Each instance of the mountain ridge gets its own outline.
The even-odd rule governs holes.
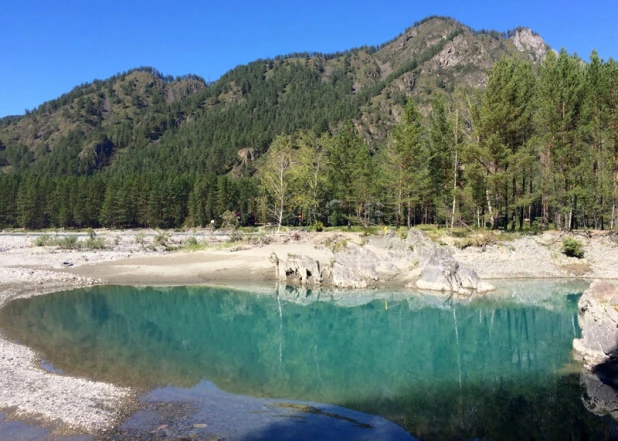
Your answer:
[[[546,45],[539,36],[523,27],[503,34],[493,31],[476,31],[449,17],[429,17],[416,23],[391,40],[378,46],[364,46],[333,54],[301,53],[256,60],[228,71],[217,81],[209,84],[196,74],[179,77],[164,76],[153,68],[139,68],[79,86],[58,98],[42,104],[24,116],[0,118],[0,166],[6,172],[34,167],[47,174],[90,174],[111,166],[118,157],[132,157],[131,152],[147,149],[169,149],[167,139],[181,134],[189,124],[198,124],[199,140],[191,133],[190,149],[211,151],[200,161],[200,166],[217,173],[229,172],[239,161],[237,151],[245,147],[264,153],[274,136],[300,129],[332,130],[345,119],[355,119],[365,139],[375,148],[385,142],[386,134],[398,122],[404,102],[413,97],[426,109],[433,93],[451,94],[456,87],[481,88],[487,83],[487,70],[502,56],[522,56],[537,61]],[[53,157],[69,155],[76,165],[61,168]],[[257,112],[263,114],[260,127],[251,121]],[[143,168],[139,160],[132,160],[131,170],[136,171]],[[279,82],[274,88],[266,84],[272,79]],[[235,127],[230,120],[232,113],[238,123]],[[220,133],[217,127],[226,127],[227,133]]]

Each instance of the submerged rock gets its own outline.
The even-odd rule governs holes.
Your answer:
[[[615,382],[610,381],[602,375],[585,371],[580,375],[580,382],[583,392],[582,397],[582,401],[587,410],[599,416],[603,416],[610,414],[614,419],[618,419],[618,392]],[[615,376],[615,372],[612,374]]]
[[[618,357],[618,288],[612,284],[604,281],[595,280],[578,301],[578,320],[582,333],[582,338],[573,340],[573,347],[576,352],[583,360],[586,366],[590,368]]]

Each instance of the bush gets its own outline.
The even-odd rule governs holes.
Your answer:
[[[78,237],[76,236],[66,236],[60,239],[57,239],[57,245],[62,249],[76,249],[79,247],[78,242]]]
[[[87,239],[79,244],[80,248],[89,249],[104,249],[105,247],[105,241],[103,237],[100,237],[92,236]]]
[[[54,240],[48,235],[40,235],[42,236],[38,236],[33,242],[33,246],[43,246],[54,245]]]
[[[143,245],[145,242],[145,234],[142,232],[141,232],[135,235],[135,242],[138,244]]]
[[[572,238],[568,237],[563,240],[562,249],[562,253],[569,257],[583,258],[584,256],[583,244],[579,241]]]
[[[154,243],[158,246],[168,247],[167,246],[167,241],[168,241],[170,237],[169,233],[165,232],[158,232],[158,233],[154,238]]]
[[[455,246],[462,250],[469,247],[476,247],[484,249],[489,245],[497,243],[497,238],[493,232],[486,232],[481,234],[475,234],[474,236],[470,236],[455,243]]]
[[[317,232],[322,232],[324,228],[323,222],[319,221],[316,221],[314,225],[316,233]]]
[[[239,226],[239,220],[235,213],[231,211],[228,210],[221,214],[221,228],[224,229],[231,229],[236,230]]]

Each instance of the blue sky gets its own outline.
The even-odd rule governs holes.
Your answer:
[[[6,1],[0,9],[0,116],[23,113],[70,90],[76,85],[140,66],[153,66],[164,74],[179,75],[192,73],[214,81],[232,67],[260,58],[299,51],[333,52],[367,44],[379,44],[395,36],[418,20],[430,15],[448,15],[476,29],[484,28],[504,31],[520,25],[530,27],[542,35],[549,45],[557,49],[563,47],[587,59],[592,49],[596,47],[601,57],[618,59],[618,3],[614,0],[546,0],[489,0],[465,2],[460,0],[420,1],[412,0],[404,1],[316,0],[304,2],[278,1],[245,2],[237,1],[119,1],[91,2],[70,0]]]

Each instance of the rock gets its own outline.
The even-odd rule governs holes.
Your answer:
[[[72,267],[73,265],[73,263],[69,261],[63,261],[62,263],[61,261],[61,266],[66,267]]]
[[[332,268],[331,278],[331,282],[333,286],[341,288],[364,288],[379,280],[378,267],[385,265],[373,251],[363,247],[353,246],[335,254],[335,261]],[[386,268],[394,269],[385,264]]]
[[[289,255],[287,259],[278,261],[277,272],[277,276],[280,281],[285,281],[291,278],[304,285],[309,283],[318,284],[322,282],[322,274],[320,270],[320,263],[311,258],[306,256]]]
[[[579,325],[582,330],[582,338],[573,340],[573,347],[575,351],[583,360],[587,368],[591,368],[611,359],[618,358],[618,288],[608,282],[595,280],[580,298],[578,305],[578,319]]]
[[[610,414],[614,419],[618,419],[618,390],[605,382],[598,376],[585,370],[581,375],[580,382],[583,391],[582,398],[582,402],[588,411],[599,416],[603,416]]]
[[[320,263],[308,257],[291,255],[286,259],[277,261],[277,278],[282,282],[296,282],[301,285],[312,284],[329,284],[337,288],[366,288],[399,276],[403,277],[407,280],[419,278],[416,282],[410,282],[406,286],[425,290],[454,292],[465,295],[470,295],[474,292],[484,292],[494,290],[493,286],[479,278],[475,271],[459,264],[446,248],[439,247],[417,230],[411,228],[405,241],[392,233],[370,237],[364,245],[351,244],[335,252],[333,261],[329,267],[321,267]]]
[[[543,38],[534,34],[528,27],[520,30],[516,31],[515,35],[510,38],[518,50],[521,52],[527,51],[535,55],[536,59],[542,59],[545,55],[547,53],[548,47]]]
[[[475,271],[460,264],[446,248],[440,247],[424,236],[420,231],[410,230],[406,241],[408,245],[412,247],[420,265],[421,271],[419,279],[415,282],[408,283],[407,287],[415,287],[425,290],[453,292],[468,296],[474,292],[486,292],[496,289],[490,284],[481,280]]]

